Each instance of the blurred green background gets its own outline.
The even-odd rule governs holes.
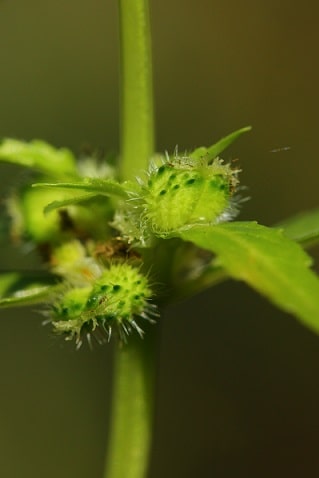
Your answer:
[[[240,217],[270,225],[294,213],[318,206],[318,127],[319,95],[318,30],[319,4],[313,0],[305,3],[269,0],[224,1],[218,0],[151,0],[152,15],[158,151],[172,152],[176,145],[182,150],[210,144],[221,136],[250,123],[254,129],[226,151],[225,160],[239,158],[243,171],[241,178],[253,200],[246,203]],[[161,323],[160,359],[155,439],[150,478],[209,477],[227,478],[310,477],[319,476],[318,436],[319,432],[319,338],[239,283],[229,282],[167,311]],[[117,2],[108,0],[22,1],[1,0],[0,5],[0,137],[42,138],[58,146],[70,146],[76,153],[86,148],[117,152],[119,147]],[[31,309],[1,311],[0,332],[0,476],[4,478],[101,478],[110,402],[112,346],[75,352],[74,347],[53,336],[49,328],[41,325],[41,317]],[[30,267],[30,252],[22,253],[1,242],[1,269]],[[24,173],[0,164],[1,198],[8,192]],[[288,146],[290,150],[270,151]]]

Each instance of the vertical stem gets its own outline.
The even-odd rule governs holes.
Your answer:
[[[147,330],[144,341],[139,337],[130,337],[129,343],[118,349],[116,354],[115,361],[113,399],[113,407],[111,419],[111,429],[109,447],[104,478],[144,478],[147,472],[150,452],[153,420],[154,358],[156,353],[154,339],[155,326],[152,330]]]
[[[133,334],[128,338],[128,343],[116,349],[113,391],[113,399],[109,447],[106,461],[104,478],[145,478],[147,471],[152,437],[154,381],[155,347],[156,326],[148,326],[145,331],[145,339]],[[122,180],[131,178],[142,169],[145,169],[154,150],[154,131],[150,27],[148,7],[148,0],[119,0],[121,44],[121,75],[122,79],[121,92],[121,162],[120,169]]]
[[[154,151],[154,125],[153,102],[152,73],[151,40],[148,0],[119,0],[121,53],[121,165],[121,175],[123,179],[133,178],[136,173],[147,167],[148,162]]]

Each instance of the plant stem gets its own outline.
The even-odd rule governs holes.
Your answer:
[[[111,419],[111,430],[109,447],[104,478],[141,478],[146,476],[148,466],[153,420],[154,357],[155,353],[154,341],[155,329],[153,325],[153,330],[146,330],[147,334],[144,340],[139,337],[130,337],[129,342],[117,350],[115,359],[113,399],[113,407]]]
[[[121,162],[120,166],[122,179],[131,179],[141,170],[145,169],[154,151],[154,125],[153,102],[152,74],[151,41],[148,0],[119,0],[121,53]]]
[[[146,476],[151,446],[154,386],[155,342],[157,328],[151,325],[144,327],[145,335],[144,340],[133,334],[128,338],[128,343],[116,349],[114,373],[113,398],[109,446],[106,462],[104,478],[142,478]],[[121,43],[121,70],[122,78],[121,93],[122,109],[121,126],[121,158],[120,171],[122,179],[132,179],[141,169],[145,169],[154,150],[152,76],[149,11],[147,0],[119,0]]]

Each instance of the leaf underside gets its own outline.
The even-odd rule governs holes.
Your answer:
[[[286,220],[275,226],[283,229],[286,236],[293,240],[297,241],[305,247],[309,247],[319,243],[319,208],[308,212],[301,213]]]

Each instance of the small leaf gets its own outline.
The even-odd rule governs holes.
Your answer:
[[[21,276],[19,273],[11,272],[9,273],[5,273],[0,275],[0,297],[1,297],[5,296],[12,287],[20,280]]]
[[[217,143],[208,148],[202,147],[197,148],[190,154],[190,158],[200,160],[198,159],[204,158],[210,163],[217,157],[229,146],[238,138],[244,133],[250,131],[252,127],[248,126],[236,131],[219,140]]]
[[[0,275],[0,308],[21,306],[34,304],[44,302],[54,293],[56,292],[58,287],[62,287],[60,284],[52,283],[52,277],[42,276],[42,282],[41,279],[41,275],[33,274],[8,273]]]
[[[278,224],[275,226],[284,229],[285,235],[291,239],[297,241],[305,247],[312,246],[319,242],[319,210],[317,209],[307,212],[301,213]]]
[[[126,188],[125,184],[120,184],[114,180],[106,179],[86,178],[84,182],[60,183],[39,183],[33,184],[33,187],[38,188],[48,188],[69,189],[78,190],[95,195],[101,195],[117,197],[122,198],[128,198],[128,192]]]
[[[96,193],[79,195],[77,193],[72,197],[64,200],[60,200],[54,201],[48,204],[44,209],[44,213],[46,214],[54,210],[59,208],[64,207],[80,204],[90,200],[97,197],[101,197],[101,194],[94,194]]]
[[[45,302],[52,293],[54,291],[54,287],[44,286],[41,286],[30,289],[24,290],[19,291],[13,296],[0,299],[0,308],[4,308],[22,306],[36,304]]]
[[[280,229],[271,229],[253,222],[234,222],[212,226],[196,226],[180,232],[179,236],[186,241],[190,241],[201,247],[217,254],[221,264],[233,279],[243,280],[284,310],[296,315],[309,327],[319,333],[319,278],[308,268],[311,263],[311,259],[298,244],[285,237]]]
[[[70,175],[77,175],[75,159],[72,153],[67,149],[57,149],[43,141],[35,140],[29,143],[13,139],[4,139],[0,145],[0,161],[4,161],[31,168],[48,175],[55,177],[64,177]]]

